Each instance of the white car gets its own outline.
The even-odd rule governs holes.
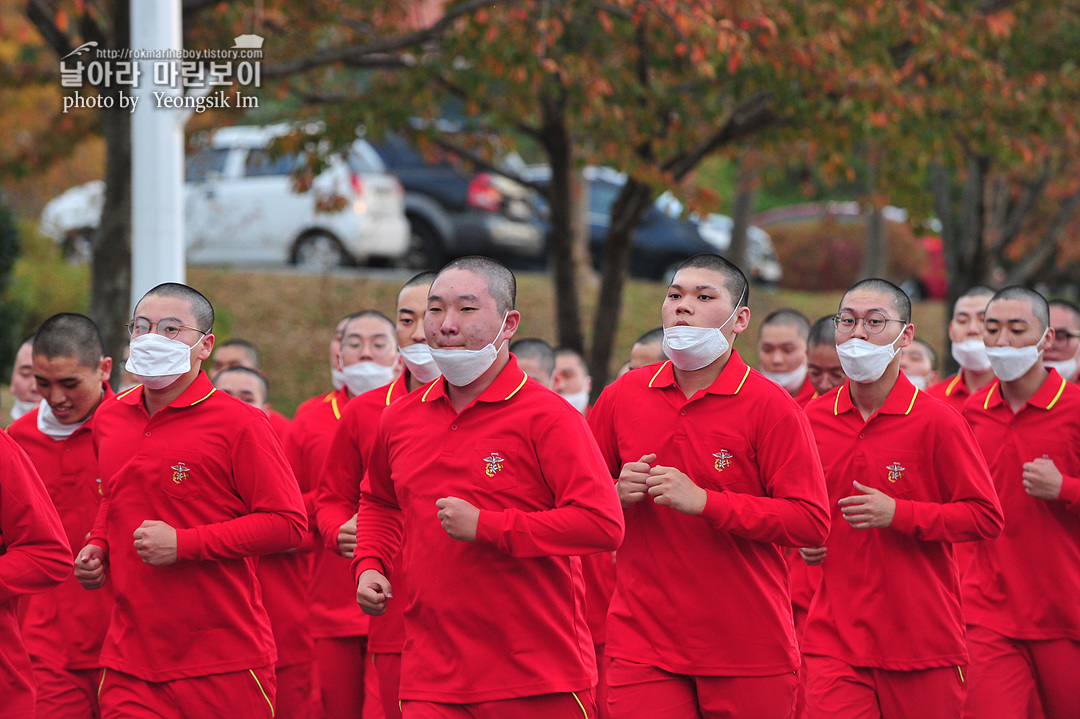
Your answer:
[[[345,154],[332,156],[328,168],[315,178],[309,192],[294,191],[292,174],[300,155],[270,153],[271,141],[291,131],[287,124],[264,127],[227,127],[214,132],[207,147],[187,156],[184,191],[185,241],[188,262],[196,264],[292,264],[316,270],[376,260],[399,262],[409,250],[409,226],[404,213],[404,192],[396,177],[386,173],[381,159],[366,141],[357,139]],[[72,189],[48,203],[42,213],[41,231],[63,245],[67,256],[75,261],[89,257],[89,236],[99,222],[105,184],[94,182]]]

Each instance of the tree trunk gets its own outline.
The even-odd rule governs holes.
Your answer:
[[[573,167],[571,142],[566,129],[565,120],[555,102],[549,101],[544,104],[544,124],[542,140],[551,167],[551,180],[548,187],[551,229],[549,246],[554,283],[557,325],[557,344],[584,354],[584,342],[575,257],[575,218],[578,214],[576,201],[581,194],[576,190],[579,179]]]
[[[124,325],[130,318],[131,304],[131,124],[129,111],[120,108],[118,98],[112,110],[102,110],[102,125],[106,148],[105,195],[100,224],[93,238],[93,255],[89,314],[101,330],[107,356],[114,358],[111,382],[117,388],[123,351],[128,339]],[[127,47],[130,41],[130,8],[127,0],[114,0],[112,4],[112,47]]]
[[[652,189],[630,177],[613,204],[611,214],[612,222],[605,237],[601,285],[596,307],[590,367],[593,379],[592,401],[596,399],[608,382],[609,372],[621,307],[622,293],[632,251],[635,230],[644,212],[652,204]]]
[[[754,207],[756,190],[758,183],[758,174],[757,165],[749,151],[744,151],[739,155],[737,184],[732,213],[733,224],[727,259],[740,268],[749,279],[752,274],[748,254],[748,231]]]
[[[886,242],[885,222],[881,208],[873,206],[867,219],[867,232],[865,240],[865,248],[863,260],[862,274],[863,278],[883,277],[885,272]]]

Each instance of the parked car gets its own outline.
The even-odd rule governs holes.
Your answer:
[[[631,277],[669,281],[680,263],[690,256],[703,253],[725,254],[730,246],[732,222],[727,216],[711,214],[703,219],[693,213],[687,218],[682,217],[683,205],[669,192],[665,192],[645,212],[636,230],[629,271]],[[592,264],[599,270],[603,257],[603,244],[610,222],[611,208],[627,178],[625,174],[610,168],[589,166],[584,168],[583,175],[588,185],[588,200],[589,248]],[[752,226],[748,232],[748,253],[750,261],[750,279],[758,283],[777,284],[782,276],[782,271],[770,238],[764,231]],[[541,184],[550,181],[550,170],[547,165],[529,167],[524,174],[525,179]]]
[[[373,145],[388,170],[398,176],[405,190],[405,212],[411,228],[411,239],[405,265],[416,268],[437,269],[450,259],[473,254],[486,255],[511,264],[535,263],[543,260],[545,245],[541,222],[533,192],[524,186],[498,175],[484,172],[468,173],[449,162],[429,162],[400,136],[391,134],[382,142]]]
[[[287,263],[318,270],[355,263],[396,262],[406,255],[409,244],[409,228],[404,211],[404,191],[397,179],[386,172],[378,155],[365,140],[358,140],[344,153],[330,158],[329,167],[314,179],[311,191],[300,193],[293,189],[292,174],[301,158],[298,154],[273,154],[269,144],[292,129],[287,124],[264,127],[227,127],[214,132],[207,147],[187,156],[184,190],[185,239],[188,262],[248,264]],[[88,258],[88,238],[99,222],[105,183],[95,182],[74,188],[49,202],[42,213],[41,230],[63,246],[67,256],[74,260]]]

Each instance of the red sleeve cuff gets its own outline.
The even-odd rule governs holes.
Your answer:
[[[502,528],[505,512],[501,511],[485,510],[480,510],[479,515],[477,529],[477,541],[481,541],[498,546],[500,546],[499,542],[502,532]]]
[[[1080,511],[1080,478],[1064,476],[1059,496],[1060,500],[1066,502],[1069,507],[1072,511]]]
[[[199,534],[198,528],[176,529],[177,553],[177,557],[179,561],[200,559],[202,548],[201,538]]]
[[[895,499],[896,505],[893,519],[890,525],[890,528],[905,534],[913,534],[915,526],[915,511],[914,502],[909,500]]]
[[[702,512],[701,516],[712,525],[719,528],[723,527],[727,520],[730,510],[730,503],[724,495],[726,493],[710,490],[706,490],[707,497],[705,506]]]
[[[353,570],[354,583],[358,582],[359,578],[364,571],[371,570],[377,571],[387,577],[387,572],[382,562],[376,558],[370,557],[365,557],[355,560],[352,566]]]

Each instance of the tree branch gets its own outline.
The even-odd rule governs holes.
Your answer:
[[[443,73],[439,73],[434,78],[437,83],[451,94],[460,99],[467,101],[471,100],[482,105],[482,109],[491,114],[497,114],[489,103],[480,103],[479,99],[471,95]],[[516,119],[506,119],[509,124],[520,132],[538,140],[542,138],[539,129]]]
[[[661,164],[661,169],[671,173],[676,181],[680,180],[700,163],[708,155],[726,145],[759,130],[773,121],[772,103],[773,99],[772,93],[767,91],[759,91],[745,100],[734,110],[720,129],[710,137],[700,143],[688,152],[669,159]]]
[[[69,36],[58,29],[54,22],[55,11],[46,0],[27,0],[26,11],[26,16],[38,30],[44,40],[54,51],[58,57],[64,57],[75,49],[74,43]]]
[[[342,62],[354,62],[368,55],[383,55],[414,48],[437,38],[457,19],[481,9],[500,4],[495,0],[468,0],[452,8],[430,27],[402,35],[398,37],[379,40],[366,44],[327,48],[307,56],[271,65],[263,64],[262,69],[262,77],[278,77],[302,72]]]
[[[1044,264],[1051,254],[1058,246],[1060,237],[1080,205],[1080,187],[1062,202],[1054,221],[1033,251],[1024,254],[1024,259],[1007,275],[1006,284],[1028,283],[1034,273]]]
[[[471,150],[451,142],[440,136],[436,136],[430,139],[435,145],[444,151],[452,154],[486,172],[503,177],[534,190],[546,197],[547,193],[545,188],[541,185],[527,180],[482,158]]]
[[[1019,233],[1024,222],[1034,209],[1036,204],[1043,194],[1050,181],[1050,163],[1045,161],[1039,175],[1025,185],[1020,198],[1008,216],[997,241],[991,250],[990,257],[1001,257],[1005,249]]]

